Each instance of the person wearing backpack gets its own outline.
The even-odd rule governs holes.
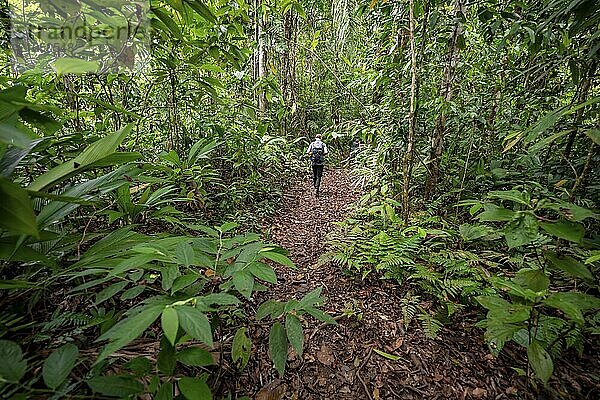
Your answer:
[[[313,184],[317,197],[319,194],[319,189],[324,166],[325,154],[326,156],[328,152],[326,144],[322,142],[321,138],[322,138],[321,134],[317,134],[315,140],[310,145],[307,152],[310,156],[312,164],[313,176]]]

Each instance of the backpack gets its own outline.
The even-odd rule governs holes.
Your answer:
[[[318,165],[323,165],[324,163],[324,146],[318,147],[313,146],[313,148],[311,158],[313,164]]]

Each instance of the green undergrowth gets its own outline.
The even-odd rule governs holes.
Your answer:
[[[540,382],[546,383],[553,373],[555,360],[571,349],[581,354],[587,341],[595,339],[600,331],[600,303],[598,273],[600,266],[600,241],[597,233],[599,214],[590,209],[569,202],[543,191],[520,188],[488,192],[481,200],[465,200],[456,205],[458,219],[423,212],[414,216],[407,227],[394,211],[400,206],[385,185],[363,196],[351,217],[338,224],[338,229],[328,237],[331,249],[320,262],[335,262],[348,274],[364,277],[374,274],[381,279],[396,281],[408,293],[401,301],[403,315],[399,316],[407,328],[415,316],[428,337],[435,338],[446,324],[451,324],[458,310],[482,307],[485,312],[477,326],[485,329],[484,337],[493,355],[499,355],[506,343],[511,342],[526,349],[529,368]]]

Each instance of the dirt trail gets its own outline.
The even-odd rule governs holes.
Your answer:
[[[306,400],[319,399],[483,399],[524,398],[524,379],[516,380],[516,374],[509,368],[516,363],[503,358],[493,359],[482,339],[482,332],[473,328],[474,316],[466,315],[443,330],[435,340],[427,340],[416,319],[405,332],[402,320],[400,300],[404,295],[402,287],[382,280],[362,281],[342,275],[339,267],[329,264],[318,266],[318,257],[326,251],[326,236],[334,227],[333,223],[344,219],[352,203],[359,198],[360,192],[352,186],[349,174],[344,170],[327,170],[323,178],[322,196],[318,199],[313,196],[308,177],[294,185],[284,198],[280,212],[270,224],[272,241],[290,250],[290,258],[299,266],[297,270],[277,268],[279,282],[265,297],[283,300],[298,298],[318,286],[323,286],[323,292],[327,299],[324,309],[339,319],[339,325],[316,328],[321,324],[312,320],[305,324],[305,351],[301,358],[290,351],[284,381],[279,380],[268,356],[268,336],[270,324],[257,324],[251,332],[254,348],[250,364],[242,374],[231,378],[237,380],[226,385],[257,400],[296,399]],[[373,350],[394,354],[399,359],[390,361]],[[354,311],[350,316],[341,316],[348,310]],[[257,299],[257,305],[265,299]]]

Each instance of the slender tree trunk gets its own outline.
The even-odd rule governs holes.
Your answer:
[[[266,57],[265,34],[264,32],[265,28],[265,16],[263,11],[263,15],[258,16],[258,80],[262,80],[267,76],[266,67]],[[263,114],[266,112],[267,105],[267,101],[264,87],[260,87],[258,95],[258,108],[260,113]]]
[[[592,84],[593,77],[595,73],[597,65],[596,61],[592,61],[589,67],[585,78],[582,84],[580,93],[578,97],[578,102],[581,103],[586,102],[590,88]],[[575,140],[579,132],[576,128],[569,136],[565,147],[564,154],[565,159],[569,159],[570,157]],[[575,122],[578,126],[583,117],[584,109],[582,108],[577,111],[575,119]]]
[[[457,44],[458,38],[462,34],[463,26],[461,20],[461,14],[465,15],[466,7],[463,0],[455,0],[454,14],[456,21],[452,34],[449,41],[449,46],[444,68],[443,82],[441,88],[441,95],[445,105],[452,99],[453,82],[456,65],[458,61],[459,50]],[[446,127],[446,117],[445,110],[442,110],[437,118],[434,131],[431,138],[431,149],[429,158],[430,162],[429,166],[428,177],[425,187],[425,198],[430,199],[436,189],[440,176],[440,162],[444,147],[444,138]]]
[[[402,211],[405,224],[408,224],[410,213],[410,205],[409,196],[413,162],[413,151],[415,138],[416,116],[416,105],[417,71],[415,38],[414,29],[415,31],[414,10],[414,0],[409,0],[409,34],[411,61],[411,75],[410,98],[410,106],[408,118],[408,131],[406,152],[403,161],[403,209]]]

